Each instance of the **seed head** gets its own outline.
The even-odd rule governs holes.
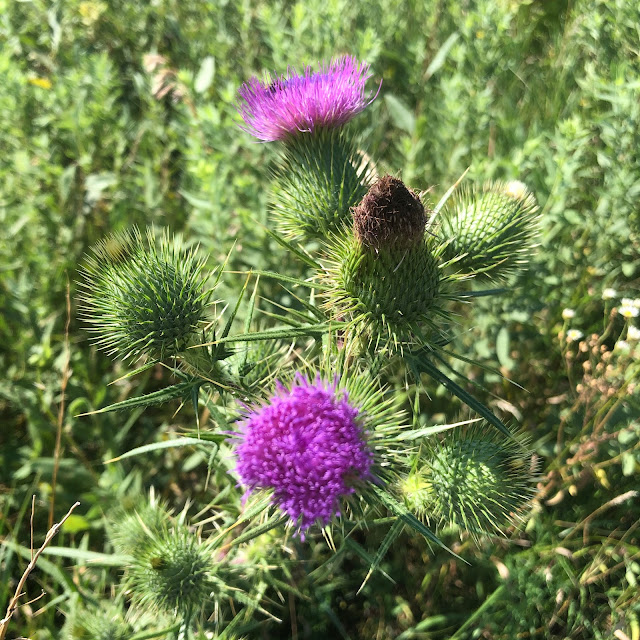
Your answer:
[[[372,186],[359,205],[353,209],[354,230],[356,237],[361,244],[376,250],[387,248],[404,248],[412,246],[423,240],[427,218],[424,207],[418,195],[404,185],[403,181],[386,174]]]

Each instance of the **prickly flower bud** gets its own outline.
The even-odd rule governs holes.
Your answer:
[[[125,621],[122,607],[115,604],[101,602],[99,608],[81,606],[77,604],[68,616],[62,632],[63,640],[129,640],[134,634],[134,630],[129,623]]]
[[[395,178],[386,176],[373,185],[363,200],[354,210],[354,234],[335,241],[330,249],[327,282],[330,286],[327,308],[337,317],[352,324],[355,335],[362,336],[375,346],[400,345],[412,340],[425,326],[432,327],[432,319],[439,298],[440,280],[437,259],[425,240],[424,232],[426,215],[417,195]]]
[[[146,355],[156,358],[175,356],[190,345],[206,315],[210,291],[204,290],[203,263],[192,251],[184,248],[179,238],[170,238],[166,232],[158,241],[151,231],[144,240],[138,229],[109,236],[94,248],[82,271],[83,303],[83,315],[99,346],[118,358],[133,359]]]
[[[149,537],[149,541],[143,553],[134,558],[134,562],[128,569],[126,584],[135,604],[149,610],[187,618],[202,609],[203,604],[211,599],[216,585],[215,573],[217,568],[212,556],[212,549],[183,525],[176,525]]]
[[[377,250],[395,248],[404,248],[412,246],[423,240],[427,218],[424,207],[418,195],[403,184],[402,180],[386,175],[373,185],[360,204],[353,209],[354,230],[356,237],[361,244]]]
[[[476,537],[484,533],[496,533],[517,519],[523,507],[532,495],[532,474],[527,458],[527,450],[517,438],[508,441],[487,425],[483,427],[467,429],[445,437],[441,442],[426,447],[414,469],[400,485],[400,490],[408,507],[427,519],[432,518],[444,525],[455,525]]]
[[[538,209],[535,198],[521,181],[488,183],[481,188],[475,186],[470,189],[463,189],[451,199],[443,211],[441,226],[442,239],[446,242],[446,256],[455,261],[456,267],[477,275],[484,275],[490,278],[500,278],[523,267],[533,246],[532,239],[537,231]]]

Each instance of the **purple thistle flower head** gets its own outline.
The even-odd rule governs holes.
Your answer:
[[[339,499],[355,491],[354,482],[372,479],[370,471],[374,456],[366,441],[358,419],[359,410],[349,403],[346,391],[336,391],[336,384],[323,383],[319,376],[312,384],[298,374],[290,390],[279,384],[277,392],[267,404],[249,412],[238,436],[240,441],[236,448],[237,470],[242,482],[249,489],[272,489],[273,501],[295,522],[300,521],[300,528],[305,531],[318,519],[323,525],[328,523],[333,515],[339,515]]]
[[[273,79],[268,76],[265,85],[254,76],[240,88],[238,110],[245,123],[243,130],[263,141],[276,141],[303,132],[312,132],[317,128],[336,128],[346,123],[372,102],[378,95],[365,94],[365,83],[371,76],[369,65],[350,56],[344,56],[332,59],[328,66],[323,62],[316,73],[308,65],[300,75],[293,67],[289,67],[287,74]]]

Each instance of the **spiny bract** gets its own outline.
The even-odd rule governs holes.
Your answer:
[[[374,174],[373,168],[348,134],[341,130],[326,131],[322,130],[311,136],[301,136],[290,141],[283,150],[281,162],[275,173],[271,194],[271,207],[280,231],[289,237],[307,240],[326,240],[329,235],[335,233],[351,220],[350,209],[362,199]]]

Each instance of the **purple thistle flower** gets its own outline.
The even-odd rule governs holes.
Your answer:
[[[238,436],[240,441],[236,448],[237,470],[242,482],[249,489],[273,489],[273,501],[295,522],[301,519],[300,526],[303,530],[309,528],[317,519],[326,525],[333,515],[339,515],[339,499],[354,492],[354,481],[372,479],[370,471],[374,456],[366,442],[358,420],[358,409],[349,404],[346,391],[336,391],[335,384],[325,384],[319,377],[312,384],[298,374],[290,391],[279,383],[276,393],[266,405],[250,411]]]
[[[237,108],[246,125],[241,129],[264,141],[280,140],[300,132],[312,132],[318,127],[335,128],[345,124],[373,101],[378,95],[365,95],[365,83],[372,76],[369,65],[350,56],[344,56],[332,60],[328,66],[323,62],[315,73],[310,66],[305,67],[303,75],[299,75],[293,67],[288,68],[287,74],[273,79],[269,75],[265,84],[254,76],[239,89],[241,102]]]

